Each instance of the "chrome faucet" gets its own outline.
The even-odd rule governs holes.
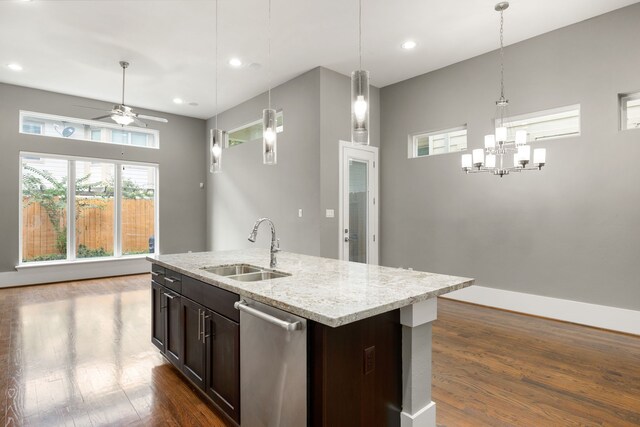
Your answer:
[[[275,227],[272,221],[268,218],[259,218],[255,223],[251,232],[248,238],[249,242],[255,242],[257,236],[258,228],[262,222],[266,221],[270,224],[271,228],[271,236],[270,259],[270,267],[274,269],[277,265],[276,253],[280,251],[279,243],[279,239],[276,238],[276,232]]]

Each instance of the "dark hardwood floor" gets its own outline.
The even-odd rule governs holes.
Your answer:
[[[35,425],[39,426],[62,425],[77,426],[110,425],[225,426],[221,416],[205,402],[159,354],[150,342],[150,280],[148,275],[134,276],[0,290],[0,426]],[[636,426],[640,425],[640,338],[439,299],[439,318],[433,329],[433,395],[437,405],[438,425],[447,426]]]

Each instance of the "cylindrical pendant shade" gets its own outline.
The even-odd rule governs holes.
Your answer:
[[[507,128],[505,127],[499,127],[495,129],[495,138],[497,142],[502,143],[506,141],[507,139]]]
[[[370,108],[369,87],[369,72],[365,70],[357,70],[352,72],[351,77],[351,132],[352,142],[367,145],[369,145],[369,112]]]
[[[263,163],[266,165],[273,165],[277,164],[277,134],[276,113],[276,109],[263,109]]]
[[[518,158],[521,164],[525,165],[529,163],[530,162],[531,154],[531,146],[528,145],[518,146]]]
[[[495,136],[492,134],[485,136],[485,148],[487,149],[491,149],[495,148]]]
[[[218,129],[210,129],[210,173],[218,173],[222,171],[221,166],[221,159],[222,149],[226,144],[227,133],[225,131]]]

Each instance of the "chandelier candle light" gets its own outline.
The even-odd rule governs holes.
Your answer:
[[[215,53],[215,106],[216,112],[215,119],[215,128],[210,130],[210,173],[219,173],[222,171],[221,166],[222,149],[226,144],[227,132],[218,128],[218,15],[218,0],[216,0],[215,9],[216,16]]]
[[[485,135],[484,149],[474,149],[471,154],[462,154],[462,170],[467,173],[473,173],[488,172],[501,177],[513,172],[519,172],[525,170],[540,170],[546,163],[546,148],[536,148],[533,152],[533,166],[529,166],[531,162],[531,146],[527,145],[528,135],[526,130],[516,130],[514,142],[508,141],[508,130],[504,123],[508,102],[504,95],[504,47],[503,32],[504,24],[503,13],[509,6],[509,2],[502,2],[495,5],[495,10],[500,12],[500,47],[501,69],[501,94],[499,99],[496,103],[497,114],[499,126],[495,128],[495,134]],[[513,166],[505,165],[505,158],[508,154],[513,156]]]
[[[268,95],[268,108],[263,110],[263,164],[268,165],[277,165],[277,133],[276,110],[271,108],[271,85],[270,76],[268,75],[269,84]],[[271,0],[269,0],[268,5],[268,58],[269,62],[268,67],[272,66],[271,65]]]
[[[362,0],[359,0],[359,69],[352,72],[351,77],[351,132],[352,142],[365,145],[369,145],[369,84],[369,72],[362,69]]]

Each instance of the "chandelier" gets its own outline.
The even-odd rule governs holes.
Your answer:
[[[504,21],[503,16],[504,12],[509,6],[509,2],[499,2],[494,9],[500,13],[500,55],[501,91],[500,98],[496,101],[497,119],[498,125],[495,129],[494,134],[486,135],[484,142],[485,149],[474,149],[471,154],[462,154],[462,170],[467,173],[481,173],[486,172],[502,177],[513,172],[519,172],[527,170],[539,170],[545,165],[546,155],[546,149],[540,148],[533,149],[533,162],[531,162],[531,146],[527,145],[528,139],[528,134],[526,130],[517,130],[513,142],[508,139],[508,129],[504,122],[509,102],[504,96],[504,44],[503,35]]]

